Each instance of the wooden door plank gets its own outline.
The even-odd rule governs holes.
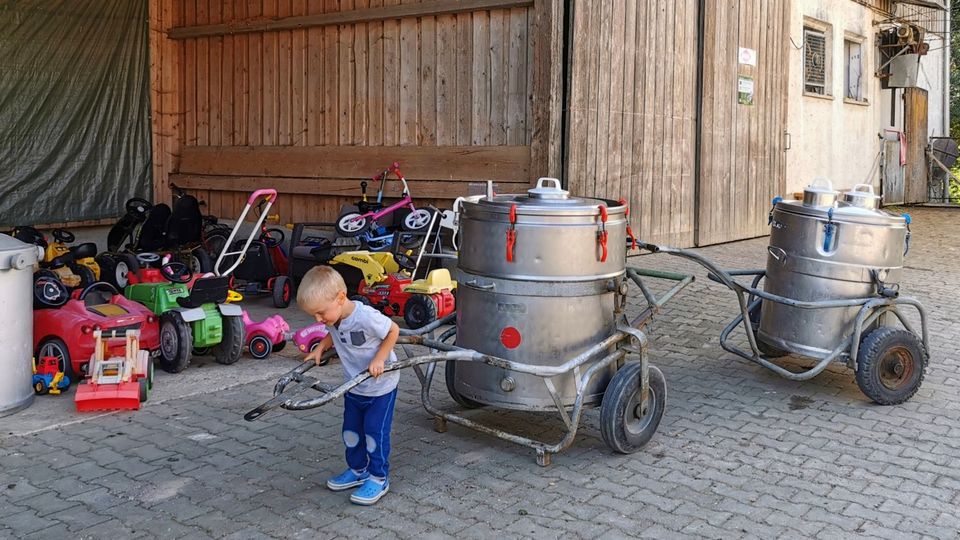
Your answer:
[[[436,69],[438,52],[437,47],[437,40],[436,19],[430,15],[420,18],[419,99],[418,145],[432,146],[437,144],[437,90]]]

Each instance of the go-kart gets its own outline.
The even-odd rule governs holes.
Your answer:
[[[72,294],[60,280],[47,276],[38,276],[34,283],[34,349],[36,358],[53,357],[59,358],[60,368],[70,379],[79,380],[86,373],[87,365],[95,349],[94,331],[101,330],[104,335],[115,335],[121,340],[126,330],[135,329],[140,331],[142,348],[154,352],[160,347],[158,318],[145,307],[122,296],[114,286],[103,282],[96,282]]]

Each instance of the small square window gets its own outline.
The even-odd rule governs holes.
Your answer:
[[[860,42],[847,39],[844,42],[845,76],[845,98],[857,101],[863,101],[865,93],[864,91],[863,64],[863,48]]]

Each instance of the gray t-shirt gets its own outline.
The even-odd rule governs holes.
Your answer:
[[[354,301],[355,310],[335,327],[327,327],[332,336],[333,343],[341,362],[345,375],[345,380],[349,380],[367,369],[390,330],[393,323],[391,319],[371,307]],[[382,374],[379,378],[370,378],[349,391],[357,395],[370,396],[379,396],[387,394],[397,387],[400,375],[397,371]],[[384,365],[388,365],[397,361],[395,352],[391,351]]]

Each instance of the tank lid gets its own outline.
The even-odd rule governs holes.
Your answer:
[[[530,198],[543,199],[569,199],[569,192],[562,189],[559,179],[546,177],[540,177],[536,187],[528,190],[527,192]],[[553,184],[549,186],[546,184]]]
[[[10,236],[5,234],[0,234],[0,270],[5,270],[11,268],[15,268],[20,269],[33,264],[37,262],[40,248],[34,245],[25,243]]]
[[[842,202],[844,205],[872,210],[879,208],[880,197],[874,193],[873,186],[869,184],[858,184],[851,190],[843,193]]]
[[[801,201],[779,201],[776,206],[777,210],[810,217],[826,221],[830,219],[837,222],[846,222],[879,225],[905,225],[906,221],[903,216],[895,215],[879,209],[873,209],[847,205],[835,208],[831,207],[814,207],[803,205]]]
[[[831,194],[838,195],[839,193],[834,189],[830,180],[822,177],[818,177],[803,190],[806,192],[821,194]]]

